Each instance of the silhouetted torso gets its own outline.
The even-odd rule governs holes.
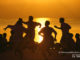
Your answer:
[[[49,27],[45,27],[41,29],[41,31],[44,35],[45,38],[49,38],[47,37],[52,36],[52,32],[54,31],[53,28]]]
[[[5,50],[7,47],[7,39],[6,38],[7,34],[5,32],[3,35],[3,46]]]
[[[50,48],[48,47],[53,47],[53,46],[55,39],[52,35],[53,31],[56,35],[56,32],[53,28],[49,27],[44,27],[44,29],[43,27],[39,33],[43,34],[43,40],[41,44],[44,45],[44,46]]]
[[[11,33],[10,42],[13,43],[14,47],[17,48],[20,46],[18,45],[24,42],[22,42],[23,40],[23,33],[27,30],[23,27],[22,23],[21,19],[20,21],[19,19],[15,25],[9,25],[5,28],[10,28],[11,29]],[[13,40],[13,41],[12,42],[12,40]]]
[[[51,22],[47,21],[45,23],[45,27],[44,27],[40,30],[39,35],[41,35],[43,37],[43,41],[41,42],[39,46],[42,48],[40,48],[42,51],[42,53],[45,58],[45,60],[47,60],[48,55],[47,57],[46,53],[48,52],[50,56],[51,55],[50,50],[50,48],[53,48],[54,44],[55,39],[56,41],[56,36],[57,34],[55,30],[53,28],[49,27],[50,23]],[[55,37],[52,36],[52,33],[56,34],[55,35]]]
[[[65,48],[69,51],[75,51],[75,43],[73,39],[73,34],[71,33],[69,33],[67,37],[68,40],[65,39],[65,45],[67,45],[67,48]]]
[[[62,34],[64,35],[68,34],[70,29],[71,29],[70,25],[69,25],[66,23],[62,23],[61,26]]]
[[[71,28],[72,27],[68,24],[64,22],[64,18],[60,18],[60,20],[59,20],[61,24],[61,27],[57,27],[57,26],[54,27],[62,30],[62,36],[60,42],[63,48],[63,49],[67,50],[70,46],[68,45],[72,45],[69,43],[73,43],[73,40],[71,36],[70,37],[70,32],[69,31]]]
[[[28,31],[25,37],[26,38],[30,41],[34,41],[35,35],[35,27],[41,24],[36,22],[30,21],[26,22],[26,23],[28,27],[28,29],[27,27]]]

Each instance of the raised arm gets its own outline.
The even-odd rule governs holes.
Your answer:
[[[9,28],[13,29],[15,27],[13,25],[9,25],[5,28],[4,29],[5,31],[8,27]]]

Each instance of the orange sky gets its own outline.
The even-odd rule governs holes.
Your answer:
[[[7,25],[7,19],[9,24],[10,23],[14,21],[13,20],[19,17],[26,18],[30,15],[33,15],[35,17],[44,17],[55,18],[64,17],[69,19],[73,19],[72,22],[73,23],[76,25],[77,24],[79,24],[80,20],[79,21],[80,17],[80,2],[79,4],[80,0],[0,0],[0,24],[6,23]],[[3,19],[3,23],[2,21]]]
[[[36,17],[46,16],[47,17],[61,17],[64,16],[62,17],[73,18],[80,18],[80,11],[79,13],[80,9],[80,2],[79,4],[80,0],[0,0],[0,18],[13,18],[22,17],[26,17],[30,15],[32,15]]]
[[[43,17],[48,18],[55,18],[57,19],[52,19],[49,21],[53,21],[51,20],[55,21],[51,24],[55,25],[59,24],[59,20],[58,22],[59,17],[63,17],[66,18],[66,22],[70,24],[72,27],[72,28],[71,32],[74,33],[80,33],[80,27],[79,29],[80,23],[80,0],[0,0],[0,26],[1,28],[0,29],[4,29],[3,28],[3,27],[9,24],[15,24],[18,18],[21,17],[25,20],[27,20],[27,17],[30,15],[34,16],[36,18],[40,17],[41,19],[41,17],[45,18]],[[0,30],[2,31],[0,33],[4,31]]]

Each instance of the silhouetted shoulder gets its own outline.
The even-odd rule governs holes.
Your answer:
[[[63,22],[62,27],[68,28],[66,29],[71,29],[71,26],[69,24],[65,23],[64,24]]]
[[[49,28],[52,32],[56,32],[54,28],[50,27]]]
[[[54,30],[51,26],[50,28],[49,26],[50,30]]]

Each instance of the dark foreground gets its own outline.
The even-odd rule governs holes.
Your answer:
[[[34,53],[31,51],[27,49],[26,48],[23,52],[23,60],[45,60],[45,59],[39,50],[38,50]],[[0,54],[0,60],[22,60],[18,57],[20,56],[18,55],[15,56],[14,52],[10,50],[11,51],[7,51],[5,52]],[[57,59],[62,60],[66,60],[64,59],[72,60],[76,60],[76,58],[72,58],[72,54],[65,54],[67,55],[60,54],[56,55],[58,54],[53,54],[52,56],[48,56],[48,59],[46,60],[59,60]]]

